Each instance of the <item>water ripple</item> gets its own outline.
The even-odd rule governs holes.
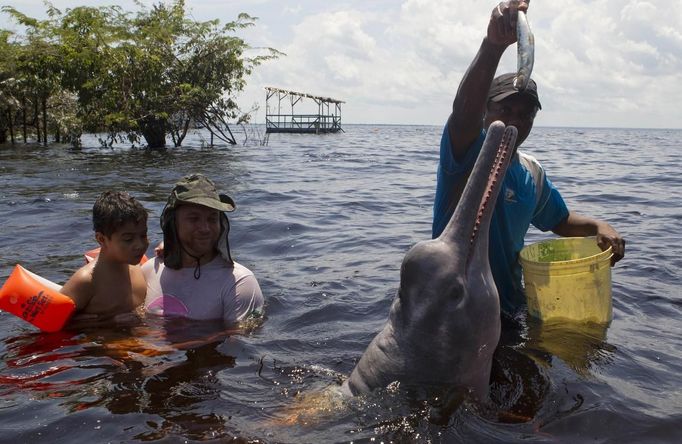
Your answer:
[[[341,403],[330,393],[349,373],[365,347],[384,323],[399,283],[399,266],[406,251],[419,240],[429,239],[439,140],[443,127],[348,125],[344,133],[321,136],[272,134],[268,146],[207,147],[202,134],[190,134],[185,147],[160,151],[97,148],[96,139],[86,139],[85,149],[28,145],[0,147],[0,279],[4,280],[16,262],[56,282],[62,282],[83,263],[82,253],[94,245],[90,214],[95,197],[106,188],[130,191],[150,210],[149,234],[153,245],[162,239],[158,219],[173,182],[189,172],[204,172],[237,201],[230,238],[235,257],[254,271],[267,298],[265,323],[254,331],[221,335],[210,324],[162,328],[153,323],[134,330],[41,335],[9,314],[0,311],[0,408],[7,442],[72,442],[74,429],[82,442],[156,440],[163,442],[249,440],[272,442],[384,441],[465,442],[680,441],[680,402],[682,287],[682,253],[677,236],[682,230],[679,130],[535,128],[523,147],[539,159],[573,211],[609,220],[627,239],[626,256],[613,270],[614,321],[606,332],[565,331],[531,325],[497,350],[490,402],[484,406],[467,403],[453,413],[439,417],[437,401],[415,402],[407,393],[387,390]],[[549,236],[533,229],[526,240],[532,242]]]

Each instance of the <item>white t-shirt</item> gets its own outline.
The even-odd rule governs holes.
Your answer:
[[[155,258],[145,263],[142,268],[147,284],[147,291],[145,306],[147,313],[180,316],[195,320],[222,319],[227,323],[234,323],[246,319],[249,315],[262,313],[264,300],[260,287],[253,273],[247,268],[235,262],[233,268],[219,254],[215,259],[200,267],[200,279],[195,279],[194,275],[195,267],[189,267],[178,270],[167,268],[161,259]]]

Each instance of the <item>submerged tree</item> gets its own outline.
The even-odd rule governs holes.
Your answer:
[[[61,90],[60,82],[61,78],[60,70],[59,51],[50,27],[41,22],[16,13],[15,17],[29,29],[27,35],[20,41],[9,41],[10,32],[4,31],[0,45],[0,55],[3,61],[0,67],[0,80],[2,87],[0,95],[4,110],[5,119],[9,123],[12,139],[14,139],[13,129],[16,121],[20,121],[24,142],[28,137],[28,127],[32,127],[30,132],[35,135],[37,141],[47,143],[50,128],[48,124],[49,103],[52,96]]]
[[[255,25],[255,18],[241,13],[236,20],[221,26],[218,20],[200,22],[186,18],[184,0],[176,0],[169,4],[161,3],[133,14],[116,7],[78,7],[62,12],[50,6],[49,10],[50,20],[42,21],[28,18],[12,8],[3,9],[29,29],[29,36],[42,35],[49,45],[57,44],[58,58],[34,41],[29,46],[38,50],[35,71],[45,74],[39,78],[46,83],[39,91],[55,91],[47,87],[59,79],[60,88],[77,96],[78,118],[86,131],[107,133],[109,143],[124,135],[133,143],[143,138],[150,148],[164,148],[169,133],[175,146],[179,146],[192,125],[198,123],[208,128],[222,128],[227,120],[236,118],[241,114],[233,97],[245,86],[245,77],[262,61],[276,57],[281,53],[268,47],[263,55],[251,57],[244,56],[249,47],[242,39],[234,35],[236,31]],[[59,60],[58,66],[50,65],[55,60]],[[49,101],[43,100],[43,111]]]
[[[15,83],[16,61],[15,47],[9,41],[11,33],[7,31],[0,31],[0,143],[6,143],[9,132],[12,140],[14,142],[13,127],[13,116],[18,104],[14,96]]]
[[[68,10],[63,14],[59,11],[59,18],[54,24],[54,28],[60,39],[63,64],[62,86],[68,91],[74,94],[77,99],[78,117],[87,132],[106,132],[115,134],[119,131],[128,131],[129,125],[118,126],[111,121],[110,115],[121,103],[118,92],[118,84],[127,82],[126,78],[116,77],[109,67],[115,66],[119,51],[120,42],[125,35],[125,15],[120,8],[115,6],[98,8],[86,7],[78,7]]]
[[[159,4],[133,15],[107,11],[106,16],[115,21],[108,25],[107,36],[116,36],[115,45],[106,45],[106,68],[98,71],[95,83],[100,89],[100,94],[79,94],[83,107],[92,110],[96,108],[106,128],[112,135],[123,132],[134,142],[141,136],[151,148],[165,147],[166,137],[170,133],[174,146],[180,146],[192,124],[204,120],[208,110],[217,108],[226,115],[236,115],[238,111],[232,96],[243,89],[246,75],[262,61],[277,56],[277,51],[271,50],[264,56],[250,58],[244,57],[244,51],[249,48],[245,42],[232,34],[237,30],[254,25],[254,18],[242,13],[236,21],[220,26],[218,20],[199,22],[185,18],[184,0],[178,0],[169,5]],[[74,18],[73,11],[69,11],[68,18]]]

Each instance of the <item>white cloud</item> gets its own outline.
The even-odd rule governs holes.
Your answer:
[[[244,33],[244,38],[254,46],[270,46],[285,52],[287,56],[261,65],[253,75],[242,98],[245,107],[256,101],[264,105],[264,85],[278,86],[346,100],[342,116],[346,122],[442,124],[445,120],[461,78],[475,54],[485,33],[489,16],[497,1],[445,0],[346,0],[342,2],[251,0],[186,0],[194,18],[200,20],[218,18],[225,23],[243,11],[260,18],[255,27]],[[535,77],[539,85],[543,109],[536,122],[541,125],[679,127],[677,104],[682,97],[679,77],[682,67],[682,0],[565,0],[561,2],[533,1],[528,14],[536,39]],[[509,47],[497,72],[514,71],[516,66],[515,47]],[[40,1],[22,0],[19,9],[27,13],[44,9]],[[56,7],[73,6],[81,2],[54,0]],[[134,9],[132,0],[119,1],[123,8]],[[87,0],[88,4],[110,4],[105,0]]]
[[[680,71],[682,51],[663,37],[663,31],[674,24],[680,17],[662,17],[661,11],[671,11],[676,8],[668,2],[659,1],[623,3],[609,0],[591,2],[575,1],[533,3],[529,13],[536,36],[536,65],[534,74],[540,85],[544,108],[543,113],[551,116],[550,124],[621,126],[659,126],[680,127],[671,115],[675,106],[671,96],[664,93],[667,88],[679,98],[680,88],[674,85],[672,74]]]

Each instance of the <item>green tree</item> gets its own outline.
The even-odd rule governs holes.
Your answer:
[[[8,6],[2,9],[27,28],[25,43],[15,50],[17,79],[22,81],[24,122],[28,122],[27,111],[32,106],[36,130],[45,134],[49,124],[57,134],[78,134],[80,128],[90,132],[106,132],[104,143],[112,143],[125,137],[134,144],[143,138],[151,149],[166,147],[166,137],[170,134],[173,144],[179,147],[192,124],[200,123],[213,132],[223,133],[229,120],[241,116],[234,97],[244,88],[246,77],[263,61],[277,57],[282,53],[266,47],[257,55],[249,58],[244,53],[251,48],[235,34],[240,30],[254,25],[256,18],[241,13],[236,20],[221,26],[218,20],[200,22],[186,18],[184,0],[176,0],[131,13],[116,7],[76,7],[62,12],[48,4],[49,19],[42,21],[28,17]],[[55,107],[71,106],[70,111],[58,113]],[[77,98],[77,113],[73,112],[73,97]],[[49,110],[54,110],[54,118],[48,119]]]
[[[10,7],[3,7],[3,11],[10,14],[15,20],[26,28],[26,35],[11,42],[7,38],[11,34],[4,30],[5,38],[0,46],[5,62],[1,70],[12,74],[5,82],[2,95],[11,98],[4,101],[7,107],[5,114],[9,119],[11,132],[17,120],[21,123],[24,141],[26,142],[30,133],[34,134],[38,142],[48,143],[48,133],[53,132],[57,141],[61,141],[61,133],[67,126],[59,123],[73,120],[75,108],[62,86],[63,75],[63,66],[59,37],[55,30],[54,18],[60,12],[52,7],[48,8],[49,19],[41,21],[27,16]],[[54,119],[54,110],[62,119]],[[27,126],[33,127],[34,131],[29,132]],[[75,127],[71,122],[68,127]],[[9,77],[1,74],[0,77]]]
[[[78,93],[80,105],[92,121],[87,125],[91,128],[98,122],[109,132],[111,141],[119,134],[124,134],[134,143],[142,137],[150,148],[166,147],[166,137],[170,134],[173,144],[179,147],[193,123],[200,122],[209,125],[215,121],[208,118],[217,110],[224,116],[235,116],[240,113],[233,98],[245,86],[245,78],[255,66],[265,60],[278,56],[278,52],[268,48],[264,55],[248,58],[243,54],[249,47],[243,40],[233,35],[236,31],[254,25],[255,19],[245,14],[240,14],[237,20],[221,26],[217,20],[200,22],[185,18],[185,1],[178,0],[170,4],[158,4],[133,14],[124,13],[116,8],[78,8],[68,11],[62,22],[62,41],[66,60],[70,62],[73,72],[66,76],[71,82],[70,87]]]
[[[246,14],[240,14],[236,20],[221,26],[218,20],[199,22],[185,18],[184,1],[180,0],[168,5],[160,4],[147,11],[140,12],[131,21],[131,40],[135,48],[129,48],[129,59],[134,63],[127,63],[123,68],[136,79],[133,99],[127,103],[132,106],[128,114],[136,118],[139,131],[151,147],[163,146],[165,135],[169,132],[175,146],[180,146],[191,124],[199,122],[208,127],[220,125],[216,117],[235,119],[240,113],[233,97],[245,87],[245,78],[260,62],[280,55],[277,51],[268,48],[265,55],[249,58],[243,54],[249,47],[243,40],[233,34],[239,30],[254,25],[256,19]]]
[[[47,143],[48,135],[48,100],[60,90],[60,73],[58,53],[58,48],[50,41],[32,36],[28,45],[22,46],[17,59],[17,70],[23,86],[24,93],[33,105],[34,124],[36,131],[38,142]]]
[[[76,96],[78,118],[73,123],[81,122],[84,130],[93,133],[106,132],[109,136],[103,140],[103,144],[110,144],[117,140],[120,133],[126,134],[135,128],[135,120],[126,115],[126,97],[129,86],[134,80],[130,78],[120,69],[126,62],[125,46],[128,40],[127,21],[127,14],[117,6],[97,7],[78,7],[66,10],[55,24],[54,28],[60,39],[60,48],[63,65],[62,87]]]
[[[0,143],[6,143],[9,131],[13,142],[14,139],[13,130],[13,117],[18,104],[15,98],[16,54],[16,48],[10,41],[11,33],[8,31],[0,30]]]

